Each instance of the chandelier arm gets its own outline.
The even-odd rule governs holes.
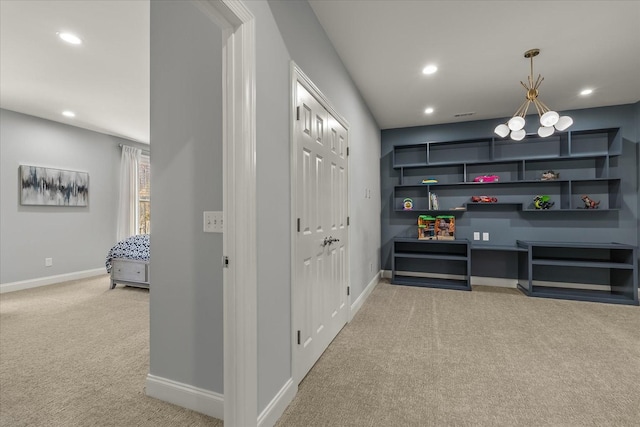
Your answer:
[[[534,99],[533,102],[537,110],[539,116],[541,117],[544,113],[542,110],[542,106],[540,105],[540,101],[539,101],[536,99]]]
[[[537,90],[543,81],[545,79],[539,74],[535,84],[534,89]]]
[[[528,91],[529,89],[530,88],[521,81],[520,82],[520,83],[525,89],[526,90]]]
[[[526,111],[526,108],[528,108],[528,103],[531,101],[527,99],[523,102],[523,103],[518,109],[514,115],[515,116],[513,117],[518,116],[524,117],[523,111]]]
[[[541,101],[539,100],[537,100],[543,108],[543,111],[546,112],[551,111],[551,109],[545,104]]]

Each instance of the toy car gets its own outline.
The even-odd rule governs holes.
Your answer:
[[[495,182],[499,181],[499,176],[497,175],[481,175],[483,176],[479,176],[474,179],[474,182]]]
[[[550,201],[550,197],[547,195],[539,195],[534,198],[534,207],[537,209],[549,209],[554,206],[554,202]]]
[[[495,203],[499,200],[495,197],[489,196],[472,196],[471,201],[475,203]]]

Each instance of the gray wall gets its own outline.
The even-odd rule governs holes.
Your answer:
[[[104,267],[105,255],[116,239],[116,216],[119,180],[120,150],[118,144],[137,145],[131,141],[7,110],[0,110],[0,283],[8,283],[94,269]],[[22,164],[89,172],[90,186],[89,207],[21,206],[19,202],[18,168]],[[45,268],[43,260],[47,257],[53,258],[53,266]]]
[[[152,199],[153,236],[151,240],[150,293],[150,374],[223,394],[223,297],[221,260],[222,252],[222,234],[203,233],[203,210],[222,210],[222,120],[221,31],[189,1],[151,1],[151,83]]]
[[[290,60],[294,61],[328,98],[336,109],[350,123],[350,180],[349,184],[351,225],[350,230],[350,282],[353,302],[379,270],[379,174],[378,166],[380,138],[378,127],[307,1],[253,1],[246,3],[256,18],[257,62],[258,230],[258,406],[260,413],[291,376],[291,311],[290,306],[291,272],[290,163]],[[364,199],[364,188],[370,189],[371,198]]]
[[[491,236],[501,235],[503,242],[515,243],[515,239],[559,241],[572,241],[619,242],[637,245],[640,237],[638,233],[638,186],[637,182],[638,166],[637,158],[638,142],[638,106],[633,104],[571,111],[565,112],[573,117],[574,123],[570,130],[600,129],[620,127],[623,140],[623,152],[619,164],[622,180],[623,203],[620,211],[584,213],[548,213],[544,215],[526,215],[516,212],[467,212],[461,215],[456,224],[457,237],[472,240],[472,232],[476,230],[489,231]],[[494,127],[505,120],[501,119],[407,128],[382,130],[381,170],[382,188],[382,260],[384,269],[391,269],[391,244],[394,237],[415,228],[415,216],[392,211],[393,186],[398,183],[398,172],[392,168],[392,154],[393,145],[417,143],[427,141],[448,141],[491,137]],[[483,264],[484,268],[471,272],[476,276],[501,277],[495,273],[503,268],[497,268],[490,258],[499,256],[492,252]],[[510,274],[504,277],[514,277]]]
[[[151,7],[151,137],[154,150],[152,161],[153,230],[151,272],[151,374],[221,393],[223,389],[222,287],[218,261],[221,254],[221,236],[202,233],[202,211],[222,209],[220,149],[220,36],[202,14],[187,2],[154,2]],[[290,59],[294,60],[313,80],[351,125],[350,189],[351,195],[351,272],[352,300],[358,297],[379,269],[379,129],[306,1],[286,2],[251,1],[245,3],[256,18],[256,81],[258,232],[258,408],[261,413],[291,377],[291,304],[290,131]],[[364,188],[370,189],[371,198],[364,199]]]

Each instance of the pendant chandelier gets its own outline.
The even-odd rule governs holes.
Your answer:
[[[560,116],[557,112],[552,110],[538,99],[539,92],[539,88],[544,79],[540,74],[534,82],[533,75],[533,58],[540,53],[540,49],[532,49],[524,52],[524,57],[530,59],[531,67],[531,72],[528,78],[528,85],[520,81],[521,85],[526,89],[526,99],[513,116],[507,123],[498,125],[494,130],[496,134],[503,138],[510,134],[511,139],[519,141],[525,137],[526,133],[524,129],[525,123],[525,119],[529,106],[533,103],[537,110],[540,121],[540,126],[538,130],[538,135],[542,137],[547,137],[553,134],[555,130],[564,131],[574,123],[570,116]]]

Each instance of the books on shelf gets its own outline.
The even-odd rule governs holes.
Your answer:
[[[438,197],[435,193],[429,192],[429,210],[439,210],[439,202]]]

